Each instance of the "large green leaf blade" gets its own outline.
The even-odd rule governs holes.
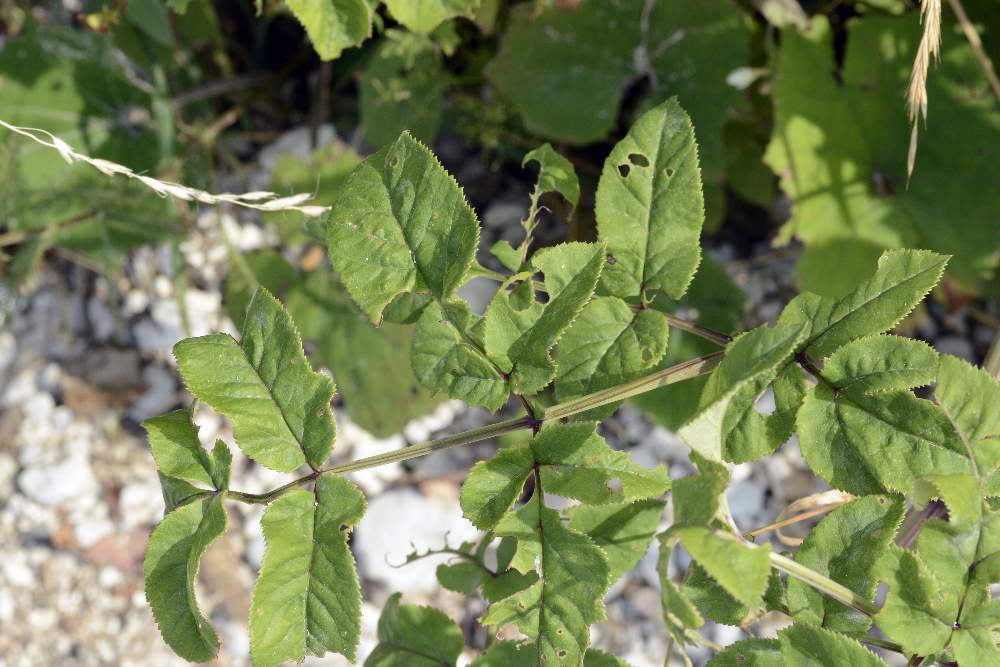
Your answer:
[[[779,640],[775,639],[752,638],[733,643],[717,654],[707,663],[705,667],[785,667],[786,664],[782,656]]]
[[[365,667],[454,667],[464,644],[461,629],[447,616],[434,608],[400,604],[401,595],[396,593],[386,602],[379,620],[377,633],[379,642],[364,663]]]
[[[479,235],[478,220],[468,205],[461,189],[429,149],[407,133],[403,133],[399,138],[362,162],[347,178],[340,188],[336,202],[328,217],[328,249],[331,262],[353,298],[374,323],[380,323],[384,308],[398,295],[409,292],[428,292],[439,300],[448,300],[465,278],[474,257]]]
[[[358,45],[371,35],[372,27],[372,4],[366,0],[287,0],[288,7],[304,27],[321,59],[330,60],[337,58],[344,49]]]
[[[251,656],[255,666],[273,666],[287,660],[301,661],[307,653],[320,656],[333,650],[353,660],[360,633],[360,587],[344,529],[354,526],[365,512],[364,498],[354,485],[340,477],[326,475],[317,480],[315,493],[299,490],[288,492],[269,506],[262,520],[266,548],[250,611]]]
[[[823,383],[810,391],[797,416],[797,429],[803,456],[814,472],[834,487],[858,495],[896,491],[902,493],[909,493],[917,479],[932,474],[962,474],[971,472],[969,459],[945,415],[931,403],[905,391],[868,395],[849,390],[838,392]]]
[[[216,656],[219,648],[218,636],[198,607],[195,595],[195,579],[201,557],[210,544],[226,530],[226,516],[221,495],[186,504],[167,514],[151,535],[144,563],[146,596],[164,640],[182,658],[197,662],[207,662]]]
[[[690,119],[674,98],[645,113],[635,122],[627,135],[615,147],[605,162],[596,197],[596,211],[599,238],[607,243],[609,256],[601,282],[611,294],[624,298],[642,296],[659,289],[675,300],[684,294],[695,274],[701,257],[700,234],[704,219],[704,203],[696,143]]]
[[[237,443],[249,456],[263,465],[282,472],[290,472],[306,461],[313,467],[320,467],[329,455],[336,434],[330,402],[334,393],[334,385],[327,377],[313,371],[304,355],[297,329],[287,312],[273,296],[261,288],[255,295],[249,307],[240,344],[224,333],[182,340],[174,349],[182,377],[193,394],[232,420]]]
[[[900,323],[938,282],[949,258],[929,251],[917,250],[891,250],[882,254],[874,275],[844,297],[823,297],[809,293],[800,295],[791,301],[782,313],[781,320],[785,322],[799,322],[810,329],[802,347],[808,355],[820,358],[828,356],[841,346],[855,339],[885,331]]]
[[[876,565],[891,543],[903,515],[904,505],[899,499],[888,496],[875,495],[863,497],[833,511],[812,530],[794,556],[797,562],[845,586],[866,599],[873,599],[877,582]],[[789,578],[787,589],[788,608],[796,622],[822,626],[846,634],[863,635],[872,623],[869,617],[820,593],[797,579]]]

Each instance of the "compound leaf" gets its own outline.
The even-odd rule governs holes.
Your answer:
[[[338,192],[335,205],[328,216],[328,247],[330,260],[351,296],[375,324],[380,323],[384,309],[397,295],[410,292],[428,292],[442,302],[450,299],[457,287],[463,283],[473,260],[479,236],[478,220],[466,202],[462,190],[426,146],[404,132],[400,137],[365,160],[345,179]]]
[[[429,607],[400,604],[401,595],[397,592],[388,599],[379,618],[377,634],[379,642],[364,663],[364,667],[454,667],[464,645],[463,635],[458,625],[442,612]]]
[[[647,291],[661,290],[669,297],[678,299],[685,293],[697,269],[701,256],[700,235],[704,219],[704,204],[696,143],[690,119],[674,98],[644,113],[633,125],[625,138],[618,142],[605,162],[596,195],[596,213],[599,239],[607,243],[609,258],[602,276],[602,284],[613,296],[646,298]]]
[[[303,490],[290,491],[268,506],[262,521],[266,548],[250,611],[251,656],[255,666],[275,666],[287,660],[302,661],[307,653],[321,657],[328,651],[338,652],[353,661],[360,634],[360,589],[353,558],[347,543],[347,533],[361,518],[365,510],[365,498],[353,484],[338,476],[326,475],[317,478],[315,493]]]
[[[198,607],[195,595],[195,581],[201,557],[211,543],[226,530],[226,514],[222,504],[223,493],[213,497],[183,505],[166,515],[150,536],[144,563],[146,596],[161,634],[168,645],[182,658],[196,662],[207,662],[215,657],[219,648],[218,636]]]

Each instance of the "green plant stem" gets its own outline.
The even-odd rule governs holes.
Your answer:
[[[831,579],[783,555],[772,552],[769,555],[771,566],[805,583],[820,592],[873,618],[878,613],[879,609],[866,599],[853,591]]]
[[[539,419],[530,415],[510,419],[476,429],[430,441],[424,444],[406,447],[332,467],[318,470],[263,494],[255,494],[237,491],[227,491],[227,498],[249,504],[268,504],[288,491],[311,483],[319,476],[325,474],[343,474],[415,458],[441,450],[475,443],[510,432],[523,429],[537,429],[543,423],[564,418],[664,386],[710,372],[722,358],[722,351],[705,356],[694,358],[616,387],[596,392],[584,397],[549,407]]]

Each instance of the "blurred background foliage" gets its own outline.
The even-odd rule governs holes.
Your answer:
[[[334,206],[337,183],[365,154],[407,129],[432,146],[451,141],[489,166],[489,174],[510,174],[525,183],[525,208],[532,176],[521,167],[522,155],[547,140],[571,159],[582,181],[581,204],[572,212],[556,200],[546,202],[560,237],[593,239],[593,197],[603,158],[639,113],[674,95],[694,119],[706,189],[707,245],[720,238],[747,252],[763,240],[797,256],[796,273],[802,288],[828,294],[844,293],[872,273],[877,254],[889,247],[924,247],[953,255],[944,289],[954,298],[971,299],[1000,293],[1000,104],[954,15],[944,2],[942,59],[929,76],[929,113],[912,178],[905,174],[909,133],[904,97],[920,33],[919,9],[912,0],[427,0],[258,0],[254,3],[201,0],[89,0],[0,3],[0,120],[47,130],[88,155],[120,162],[136,171],[210,190],[248,188],[258,153],[290,128],[307,127],[316,150],[311,156],[281,154],[272,167],[269,187],[278,193],[315,192],[315,203]],[[193,220],[192,208],[160,199],[136,184],[63,164],[59,154],[0,132],[0,268],[8,285],[23,293],[46,258],[56,253],[105,274],[118,271],[125,253],[141,243],[180,243]],[[378,436],[392,433],[435,402],[416,384],[405,357],[412,326],[401,322],[375,330],[357,312],[323,258],[315,227],[293,213],[264,214],[283,245],[245,255],[231,248],[224,302],[238,326],[250,291],[259,283],[284,297],[310,345],[314,363],[332,369],[351,417]],[[733,331],[742,324],[744,298],[719,265],[706,258],[685,303],[656,306],[693,312],[708,326]],[[961,0],[993,63],[1000,61],[1000,4],[993,0]],[[660,422],[674,427],[691,413],[696,392],[665,389],[639,401]],[[496,194],[497,177],[466,184],[471,203],[481,212]],[[704,352],[692,337],[676,335],[665,365]],[[336,128],[337,140],[319,146],[328,123]],[[483,256],[486,269],[500,269],[493,257]]]

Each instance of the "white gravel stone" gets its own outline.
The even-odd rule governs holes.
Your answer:
[[[97,492],[97,483],[86,456],[73,455],[54,465],[35,466],[24,469],[18,477],[18,485],[24,494],[36,502],[51,507],[76,500],[83,496],[90,495]]]
[[[435,574],[437,565],[448,560],[446,555],[429,557],[402,567],[397,567],[414,548],[420,551],[443,547],[446,534],[449,544],[457,545],[464,541],[474,539],[480,534],[462,515],[457,502],[438,496],[426,497],[412,488],[403,488],[386,492],[371,499],[366,514],[355,530],[354,545],[360,569],[366,577],[383,582],[389,591],[430,594],[439,589]]]
[[[732,515],[741,527],[748,527],[762,512],[764,505],[764,486],[752,479],[746,479],[731,485],[727,490],[726,496]]]
[[[145,367],[142,373],[143,381],[147,388],[128,409],[127,413],[129,417],[137,421],[142,421],[151,417],[164,413],[174,406],[177,400],[177,387],[174,375],[161,366],[152,364]]]

